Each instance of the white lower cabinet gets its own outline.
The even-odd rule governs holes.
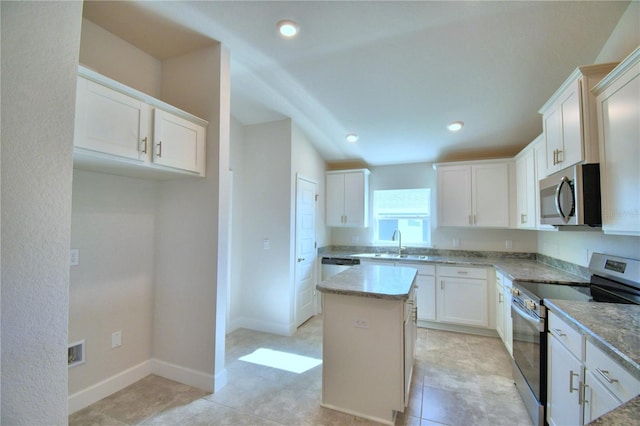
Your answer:
[[[587,424],[640,394],[640,382],[620,364],[557,315],[549,310],[548,328],[547,422],[551,425],[578,425]]]
[[[582,412],[580,392],[580,383],[582,383],[582,369],[581,355],[578,353],[579,358],[560,342],[556,335],[549,331],[548,336],[548,355],[547,418],[549,425],[565,426],[582,424]]]
[[[600,380],[598,380],[592,371],[587,371],[585,375],[585,388],[584,423],[586,424],[594,420],[604,414],[616,408],[621,403],[605,386]]]
[[[506,325],[505,318],[505,308],[504,310],[505,297],[502,282],[503,276],[500,272],[496,272],[496,287],[495,291],[496,305],[496,331],[499,336],[504,342],[505,338],[505,329]]]
[[[512,286],[512,280],[504,276],[502,282],[504,299],[503,305],[505,322],[504,333],[504,338],[503,340],[506,348],[510,355],[513,356],[513,325],[511,315],[512,296],[511,292]]]
[[[436,289],[437,297],[436,317],[438,322],[479,327],[489,327],[489,299],[487,273],[487,268],[476,268],[438,265]]]

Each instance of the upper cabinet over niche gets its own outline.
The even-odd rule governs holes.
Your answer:
[[[76,104],[76,120],[74,140],[74,168],[140,177],[169,178],[180,176],[205,176],[206,121],[102,75],[80,66],[78,80]]]
[[[598,163],[597,127],[595,97],[590,90],[618,64],[608,63],[579,67],[575,70],[539,111],[543,116],[543,131],[546,148],[546,176],[578,163]]]
[[[442,163],[434,165],[437,173],[438,226],[472,227],[509,228],[513,201],[513,178],[513,160],[491,160],[487,161],[451,163]]]
[[[367,169],[356,169],[354,170],[332,171],[326,173],[326,224],[330,227],[358,227],[363,228],[368,226],[368,199],[369,187],[368,182],[370,171]]]
[[[627,235],[640,235],[640,64],[640,48],[637,49],[596,86],[593,91],[597,98],[597,112],[599,136],[602,209],[602,228],[605,233]]]

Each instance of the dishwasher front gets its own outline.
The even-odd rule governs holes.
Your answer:
[[[323,281],[330,277],[347,269],[352,266],[360,264],[360,259],[348,257],[323,257],[321,260],[321,280]]]

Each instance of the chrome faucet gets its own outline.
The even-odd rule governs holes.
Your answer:
[[[402,238],[401,233],[399,229],[395,229],[393,234],[392,237],[392,241],[396,241],[396,237],[398,241],[398,255],[400,256],[402,253]]]

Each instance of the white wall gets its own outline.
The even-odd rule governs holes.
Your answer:
[[[290,334],[294,325],[290,314],[291,298],[291,247],[293,235],[291,229],[291,120],[287,119],[280,121],[248,126],[244,127],[244,167],[243,236],[242,311],[239,323],[242,327],[273,332],[286,335]],[[263,249],[265,239],[269,240],[269,249]]]
[[[499,251],[534,252],[538,249],[536,231],[490,229],[436,228],[437,212],[437,197],[436,173],[431,163],[417,163],[412,164],[372,167],[370,178],[370,204],[369,213],[371,219],[373,212],[373,191],[388,189],[407,189],[424,187],[431,188],[432,224],[432,247],[439,249],[447,249]],[[370,226],[364,229],[350,228],[351,229],[331,228],[331,245],[373,245],[374,229],[370,219]],[[506,240],[513,241],[513,249],[506,249]],[[453,243],[454,238],[460,241],[460,248],[454,248]]]
[[[2,267],[1,334],[2,339],[1,424],[67,424],[67,367],[66,362],[67,336],[72,177],[72,149],[76,78],[79,48],[82,3],[78,2],[2,2],[1,40],[2,44],[2,235],[1,242],[3,257]]]
[[[69,343],[85,339],[86,363],[69,370],[70,409],[74,410],[114,390],[110,387],[95,395],[86,390],[150,359],[152,351],[153,288],[155,275],[155,241],[158,194],[158,182],[74,170],[73,186],[72,247],[80,249],[80,265],[71,269],[69,332]],[[151,56],[89,21],[83,18],[79,62],[94,70],[156,97],[160,97],[161,62]],[[123,346],[111,349],[111,333],[118,330],[122,331]],[[152,76],[148,80],[140,76]],[[137,376],[127,379],[132,382]]]
[[[74,170],[71,239],[71,247],[80,249],[80,264],[71,268],[71,279],[69,293],[69,343],[85,339],[86,363],[69,369],[69,393],[74,394],[151,358],[152,315],[154,268],[154,250],[156,219],[157,183],[152,181]],[[122,347],[111,349],[111,334],[118,330],[122,331]]]
[[[632,52],[636,48],[640,45],[640,2],[636,1],[631,1],[627,9],[612,32],[612,33],[599,54],[594,63],[619,62]]]
[[[153,356],[170,368],[164,374],[178,380],[209,390],[224,383],[215,383],[214,374],[224,381],[224,357],[219,355],[220,349],[224,353],[226,294],[227,282],[221,282],[220,269],[226,266],[228,255],[226,245],[227,239],[226,222],[228,207],[229,113],[228,55],[220,44],[163,61],[163,99],[208,120],[206,153],[207,159],[206,178],[165,181],[160,184],[156,241],[156,279],[154,313]],[[217,309],[217,295],[222,297],[222,310]],[[190,372],[194,372],[194,378],[188,379]]]
[[[229,304],[227,332],[231,332],[239,327],[237,323],[242,311],[242,292],[243,273],[245,262],[243,245],[245,224],[244,211],[244,177],[245,173],[244,164],[244,129],[241,123],[232,117],[231,122],[230,147],[230,167],[233,173],[233,185],[231,220],[232,224],[231,235],[231,260]]]
[[[89,67],[113,79],[157,98],[161,96],[162,72],[160,62],[155,58],[90,21],[83,19],[82,24],[82,32],[80,50],[80,63]]]

